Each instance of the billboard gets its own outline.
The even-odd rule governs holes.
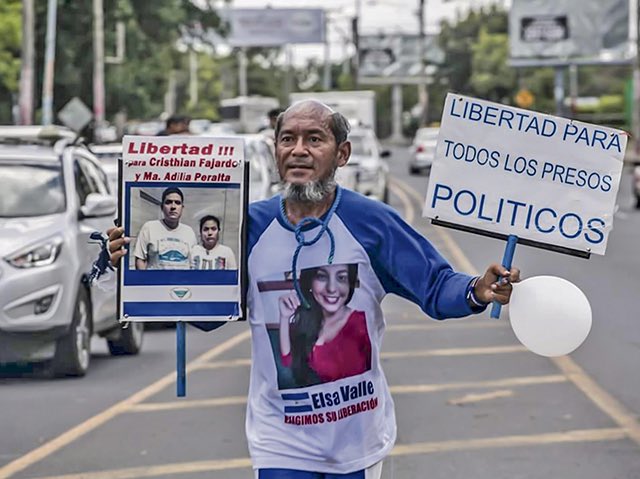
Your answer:
[[[633,40],[637,34],[637,0],[513,0],[509,18],[510,46],[511,66],[525,66],[581,64],[620,64],[629,63],[635,59],[637,49]]]
[[[424,39],[423,52],[426,65],[425,71],[421,73],[419,35],[387,34],[379,34],[377,35],[363,35],[359,37],[359,49],[358,53],[359,67],[358,74],[360,83],[367,84],[412,84],[421,82],[435,70],[435,65],[441,64],[444,60],[444,53],[438,45],[436,35],[426,35]]]
[[[290,44],[315,43],[323,43],[325,39],[325,17],[323,9],[293,8],[281,9],[268,8],[264,9],[230,9],[221,14],[229,24],[230,32],[225,41],[233,47],[251,47],[255,46],[272,47]]]

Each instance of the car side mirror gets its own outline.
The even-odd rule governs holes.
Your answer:
[[[391,157],[391,151],[389,150],[382,150],[380,153],[380,157],[383,158],[387,158]]]
[[[96,193],[90,193],[86,198],[84,205],[80,207],[79,216],[80,219],[106,216],[115,214],[117,207],[117,202],[115,197],[109,195]]]

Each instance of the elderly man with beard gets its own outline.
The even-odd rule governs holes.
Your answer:
[[[277,162],[283,185],[282,194],[250,205],[248,257],[250,323],[252,334],[252,362],[246,421],[247,438],[256,479],[279,479],[380,478],[383,460],[393,447],[396,437],[396,424],[393,401],[381,366],[380,351],[385,324],[381,303],[386,294],[394,293],[419,305],[433,319],[461,317],[480,312],[493,300],[506,304],[512,292],[511,283],[519,280],[519,269],[507,270],[499,264],[491,264],[482,276],[474,277],[455,272],[429,242],[409,225],[392,208],[335,185],[335,172],[349,161],[351,146],[348,140],[349,126],[344,116],[316,101],[304,101],[293,105],[280,115],[275,128]],[[357,264],[357,283],[349,304],[364,314],[365,322],[361,330],[368,334],[371,347],[370,367],[364,368],[355,376],[328,381],[317,381],[291,389],[278,389],[278,373],[286,370],[279,361],[267,326],[278,320],[278,292],[270,294],[259,287],[274,278],[291,277],[299,301],[293,301],[290,309],[309,308],[298,279],[301,270],[331,264]],[[126,241],[120,228],[109,231],[112,264],[116,265],[123,255]],[[334,337],[327,331],[319,338],[317,329],[309,333],[309,344],[330,344]],[[296,314],[291,314],[290,329],[296,332]],[[339,288],[327,284],[327,291]]]

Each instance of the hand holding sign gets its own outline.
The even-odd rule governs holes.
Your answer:
[[[559,277],[545,276],[529,278],[514,286],[509,309],[509,314],[512,327],[516,336],[527,349],[542,356],[554,357],[569,354],[582,344],[589,333],[592,322],[592,311],[588,300],[582,291],[572,283]]]

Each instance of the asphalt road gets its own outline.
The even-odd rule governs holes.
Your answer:
[[[533,355],[520,345],[510,329],[506,310],[501,320],[489,320],[488,314],[460,321],[434,322],[404,300],[390,297],[384,301],[389,324],[385,340],[383,362],[396,404],[399,430],[397,446],[384,465],[384,478],[475,479],[640,479],[640,394],[636,372],[640,359],[640,329],[634,320],[640,282],[638,245],[640,214],[632,209],[626,176],[607,256],[587,261],[518,246],[515,262],[526,276],[549,274],[565,277],[580,286],[590,299],[594,313],[593,329],[587,341],[572,356],[553,360]],[[105,346],[97,341],[90,375],[80,380],[48,380],[37,375],[5,374],[0,383],[0,478],[92,479],[153,477],[200,478],[252,478],[244,435],[244,412],[250,360],[248,329],[245,324],[231,324],[211,334],[188,329],[189,372],[186,398],[176,398],[174,377],[175,359],[173,330],[149,332],[140,357],[109,358]],[[428,178],[407,176],[406,149],[396,149],[390,163],[394,173],[392,204],[425,233],[456,267],[473,273],[502,258],[504,243],[431,226],[419,216]]]

